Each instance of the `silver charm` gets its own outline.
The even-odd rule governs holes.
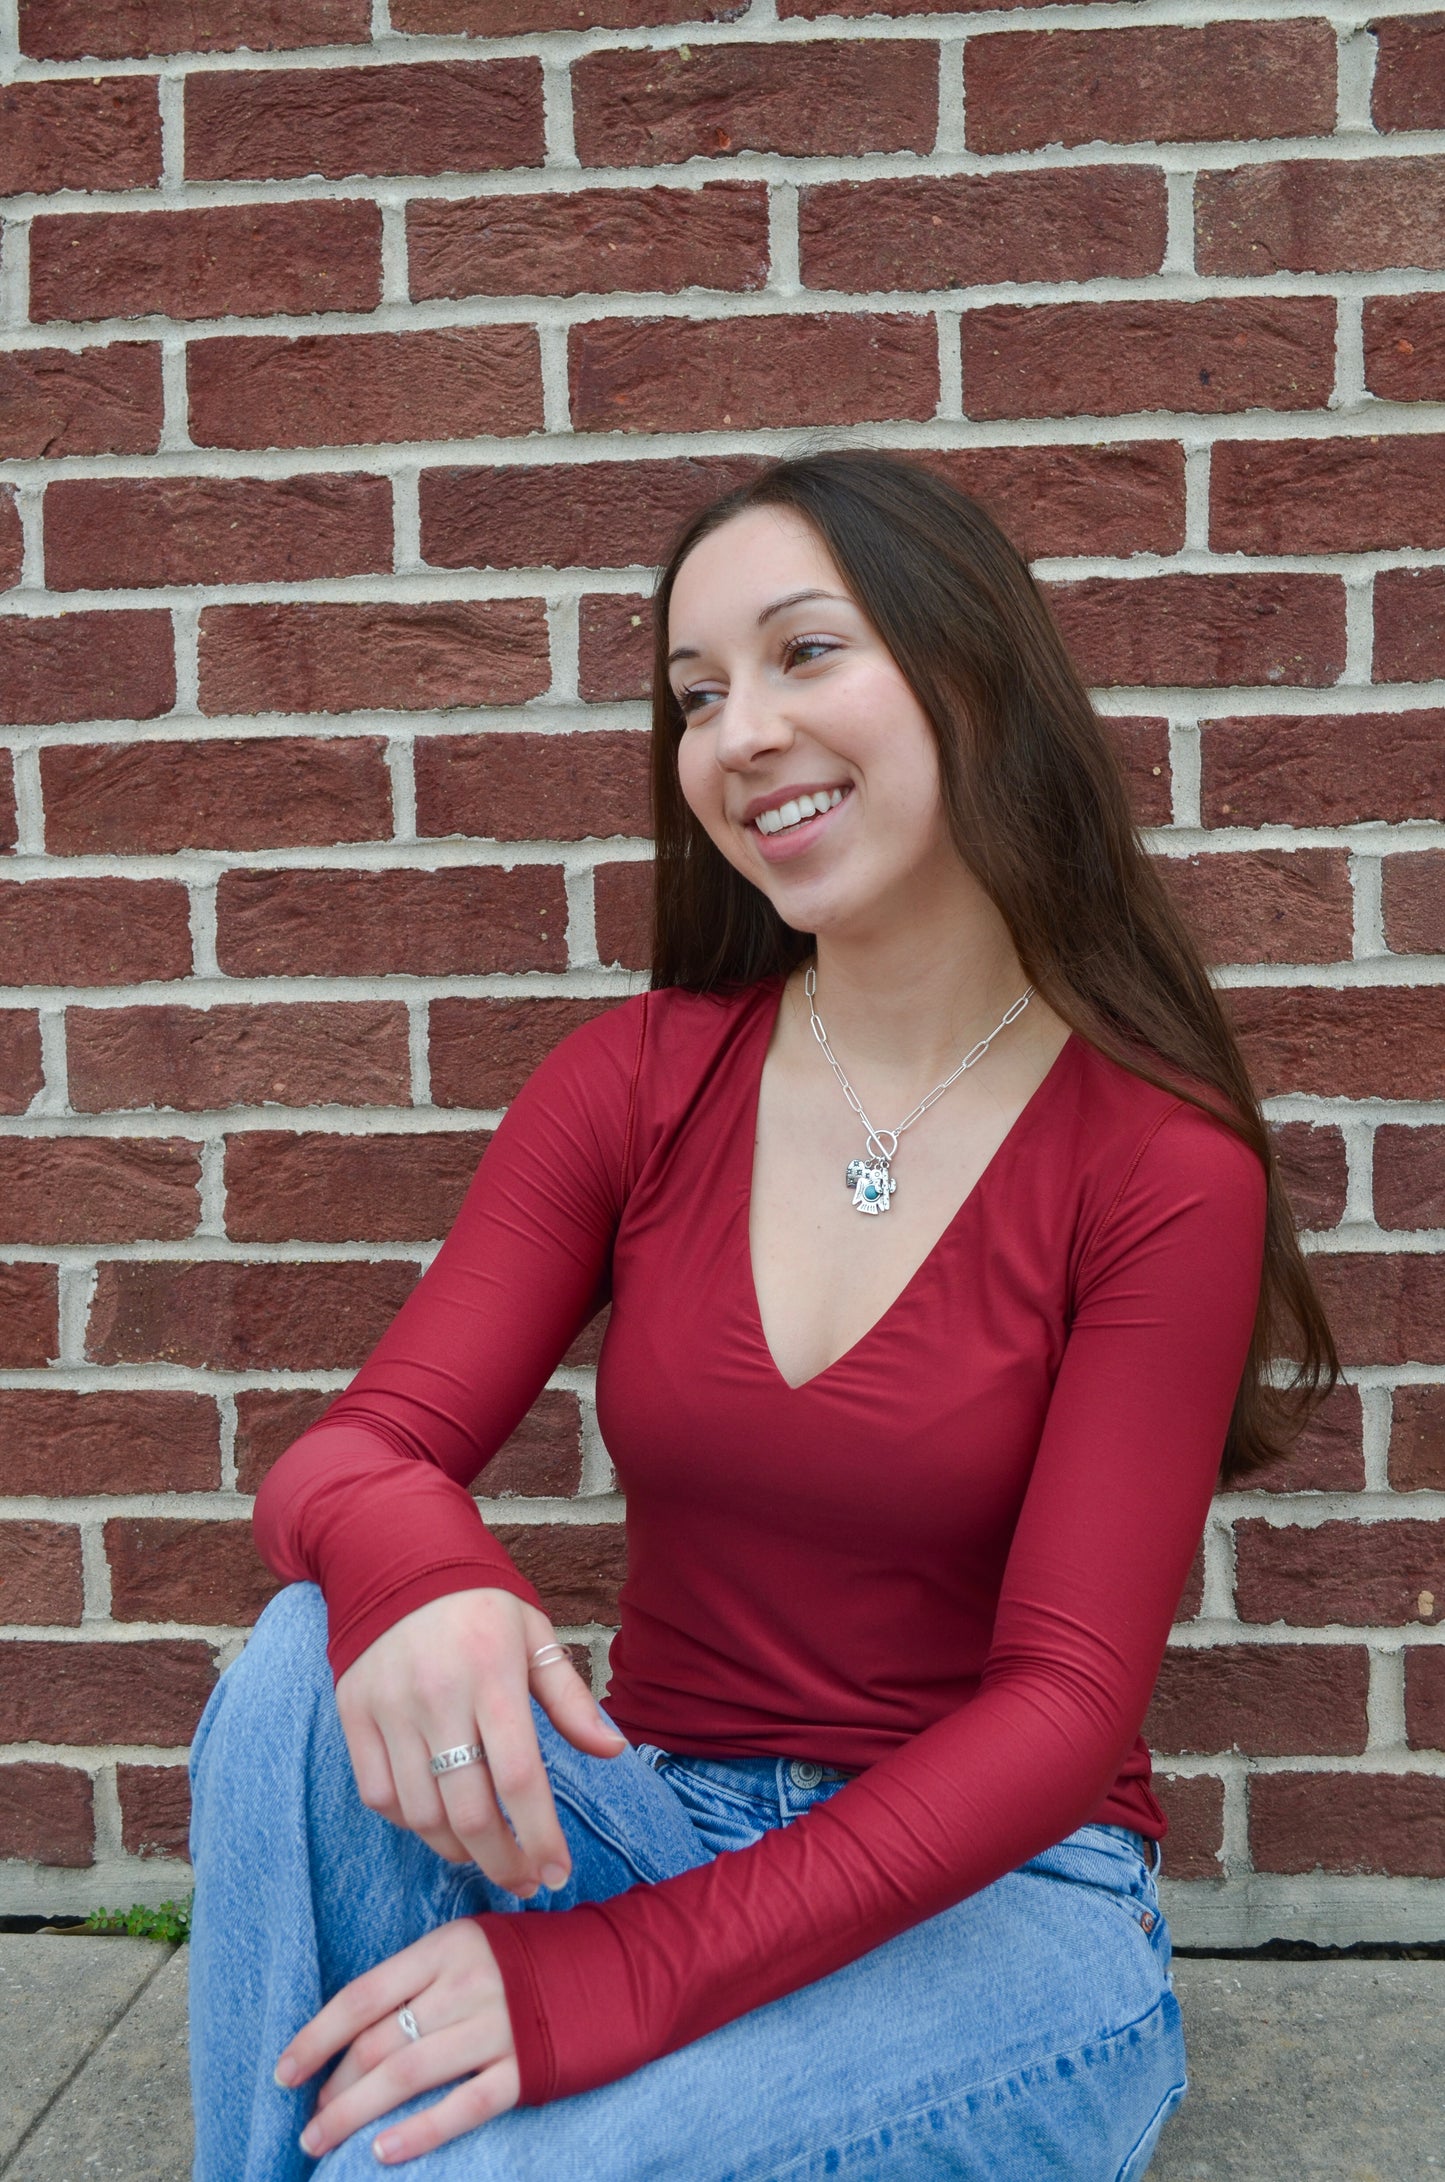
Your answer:
[[[849,1161],[846,1173],[847,1184],[853,1189],[853,1207],[861,1212],[876,1215],[887,1211],[897,1184],[889,1172],[887,1160],[861,1159]]]

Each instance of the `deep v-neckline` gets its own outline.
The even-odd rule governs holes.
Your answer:
[[[780,974],[774,1004],[759,1011],[764,1033],[747,1103],[748,1128],[741,1132],[740,1156],[743,1164],[741,1261],[753,1325],[770,1372],[781,1388],[792,1395],[810,1392],[851,1360],[881,1332],[937,1262],[1006,1155],[1037,1118],[1049,1092],[1061,1078],[1063,1061],[1076,1042],[1077,1033],[1071,1029],[1046,1071],[937,1239],[878,1317],[847,1349],[810,1377],[798,1383],[788,1381],[778,1365],[763,1323],[752,1257],[751,1222],[757,1130],[763,1072],[786,989],[786,974]]]

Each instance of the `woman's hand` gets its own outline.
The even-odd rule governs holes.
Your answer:
[[[336,1700],[362,1802],[394,1823],[410,1829],[451,1862],[474,1861],[492,1882],[524,1898],[566,1884],[571,1860],[538,1743],[529,1698],[534,1693],[561,1735],[590,1756],[617,1757],[627,1746],[565,1656],[529,1669],[531,1654],[557,1639],[546,1615],[506,1590],[484,1587],[447,1594],[404,1616],[363,1652],[337,1683]],[[436,1753],[477,1743],[482,1744],[486,1759],[434,1777],[428,1761]]]
[[[412,2160],[517,2104],[520,2079],[503,1985],[494,1955],[480,1925],[467,1917],[440,1927],[345,1986],[287,2045],[276,2064],[276,2081],[287,2088],[304,2082],[333,2055],[347,2049],[318,2095],[316,2111],[299,2139],[303,2150],[318,2160],[364,2124],[428,2089],[465,2077],[449,2095],[375,2140],[375,2155],[388,2162]],[[420,2036],[412,2040],[402,2028],[397,2011],[409,2006]]]

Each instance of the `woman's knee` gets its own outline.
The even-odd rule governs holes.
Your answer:
[[[320,1702],[332,1702],[332,1680],[326,1652],[327,1612],[320,1591],[312,1584],[291,1584],[277,1594],[263,1610],[239,1657],[226,1669],[215,1688],[199,1728],[194,1752],[196,1758],[223,1716],[228,1736],[256,1727],[273,1740],[284,1738],[289,1729],[308,1729]]]

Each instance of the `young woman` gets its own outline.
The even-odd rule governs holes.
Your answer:
[[[1201,961],[1131,823],[1121,771],[1022,560],[981,510],[920,464],[860,451],[778,463],[687,526],[656,590],[652,987],[564,1036],[507,1108],[448,1241],[360,1375],[270,1473],[256,1504],[257,1540],[285,1588],[211,1698],[194,1747],[193,2068],[200,2182],[348,2179],[405,2161],[432,2182],[793,2182],[824,2175],[1134,2182],[1187,2083],[1156,1878],[1165,1824],[1139,1730],[1215,1486],[1274,1458],[1339,1373],[1247,1074]],[[468,1489],[604,1302],[597,1414],[626,1496],[628,1563],[606,1715],[595,1707],[529,1581],[485,1526]],[[579,1588],[608,1549],[585,1520],[574,1531]]]

